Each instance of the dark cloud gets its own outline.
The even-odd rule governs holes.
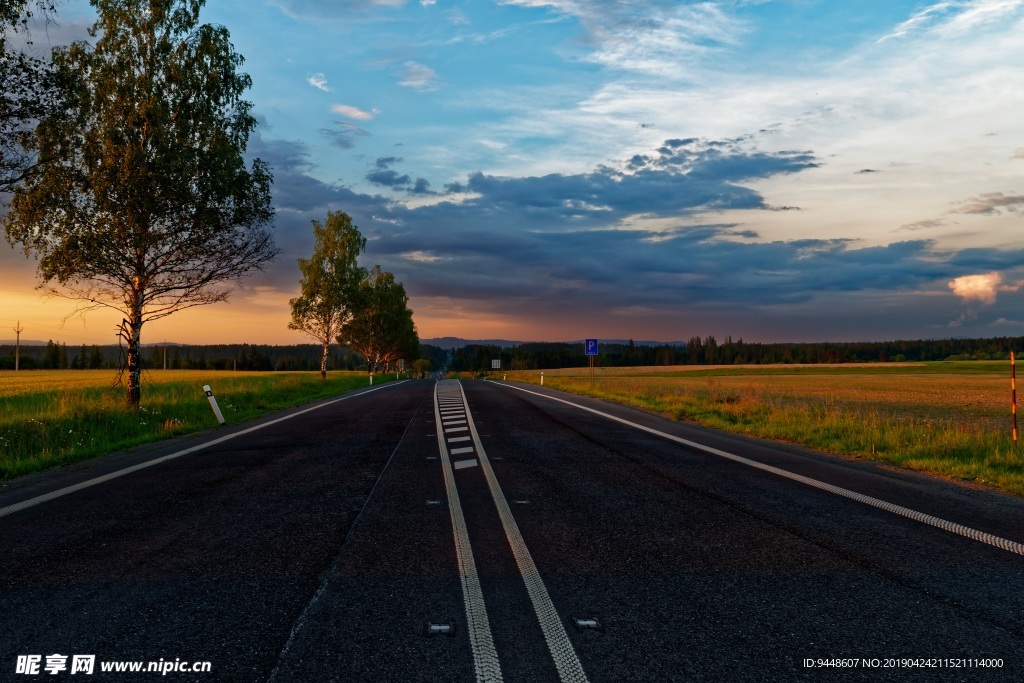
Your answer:
[[[401,174],[390,167],[404,160],[400,157],[391,156],[377,158],[375,164],[375,170],[371,170],[366,176],[367,181],[379,186],[399,189],[404,188],[412,182],[409,175]]]
[[[480,195],[468,204],[488,211],[492,218],[527,211],[531,217],[542,221],[545,228],[609,225],[630,215],[675,216],[701,212],[732,209],[769,209],[761,194],[738,183],[784,173],[790,173],[819,166],[812,154],[803,151],[770,153],[746,151],[740,147],[743,140],[711,141],[692,139],[668,139],[655,155],[636,155],[630,159],[625,172],[602,166],[591,173],[571,175],[555,174],[541,177],[503,178],[477,173],[470,175],[465,184],[451,184],[445,187],[449,192],[468,191]]]
[[[946,225],[947,221],[943,219],[927,219],[902,225],[898,230],[909,231],[914,231],[926,229],[933,229]]]
[[[430,189],[431,183],[423,178],[417,178],[414,185],[409,191],[411,194],[426,195],[435,195],[438,194]]]
[[[249,158],[259,158],[268,163],[276,173],[309,172],[313,167],[309,159],[309,151],[307,146],[299,141],[275,140],[265,140],[256,132],[250,138],[247,150]]]
[[[858,174],[868,174],[879,173],[880,171],[873,169],[867,168],[859,170],[855,173]]]
[[[966,273],[1024,270],[1024,251],[981,249],[941,253],[929,239],[866,247],[850,239],[759,241],[756,212],[770,208],[758,192],[739,183],[741,179],[795,172],[818,164],[810,153],[743,151],[733,140],[714,145],[698,140],[671,140],[639,171],[620,171],[602,166],[587,174],[504,178],[477,172],[463,182],[447,183],[435,203],[411,207],[382,196],[361,193],[311,177],[307,149],[299,143],[261,141],[257,136],[249,150],[274,166],[277,232],[284,254],[265,279],[289,290],[299,281],[294,259],[306,256],[313,243],[309,220],[322,219],[328,210],[345,210],[368,238],[366,263],[379,263],[403,281],[416,302],[457,297],[465,310],[494,311],[529,326],[541,320],[564,326],[568,319],[617,321],[627,332],[636,320],[686,320],[704,325],[736,323],[735,334],[753,324],[795,331],[811,309],[832,316],[837,330],[857,329],[842,316],[856,314],[861,331],[895,322],[929,320],[920,307],[931,306],[938,325],[956,317],[958,302],[951,295],[941,308],[921,293],[947,290],[947,282]],[[402,161],[397,157],[380,157],[371,174],[380,185],[426,196],[431,193],[429,180],[401,175],[392,167]],[[697,217],[722,209],[754,209],[745,224],[702,222]],[[657,218],[658,229],[645,228],[643,218]],[[870,303],[885,300],[885,311]],[[1012,319],[1010,311],[991,312]],[[470,198],[456,202],[454,192]]]
[[[953,210],[954,213],[991,215],[1001,213],[1005,210],[1018,213],[1024,211],[1024,195],[1010,196],[1006,195],[1001,192],[984,193],[965,201],[957,208]]]
[[[357,138],[362,137],[370,137],[371,133],[356,125],[348,122],[336,122],[335,127],[319,129],[319,133],[333,145],[342,149],[351,149],[355,144]]]
[[[393,170],[376,170],[367,174],[366,179],[374,184],[387,187],[403,187],[409,185],[411,181],[410,175],[399,175],[399,173]]]

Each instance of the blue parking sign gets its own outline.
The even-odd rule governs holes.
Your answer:
[[[589,356],[594,356],[598,355],[598,339],[585,339],[585,354]]]

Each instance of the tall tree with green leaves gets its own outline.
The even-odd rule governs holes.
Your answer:
[[[365,250],[366,240],[344,212],[328,212],[325,222],[312,221],[315,235],[314,251],[310,259],[297,259],[302,274],[300,296],[290,300],[292,316],[289,328],[303,332],[322,345],[321,376],[325,379],[330,346],[334,343],[343,326],[352,316],[360,283],[366,276],[366,270],[357,265],[357,256]]]
[[[5,226],[8,240],[37,255],[42,283],[53,293],[79,301],[79,312],[106,306],[123,314],[121,333],[127,345],[127,405],[138,408],[141,395],[140,341],[143,324],[188,308],[227,300],[232,282],[263,266],[278,253],[268,227],[274,215],[270,202],[271,175],[265,163],[256,159],[249,168],[243,155],[256,121],[242,95],[252,85],[224,27],[198,23],[204,0],[92,0],[100,19],[89,31],[95,43],[81,42],[53,51],[54,67],[77,76],[66,115],[41,119],[32,142],[34,153],[51,160],[15,191]]]
[[[45,0],[0,0],[0,110],[0,192],[8,192],[24,180],[45,161],[31,152],[31,140],[37,120],[54,115],[62,108],[62,79],[46,60],[33,53],[31,35],[29,31],[30,20],[40,18],[47,23],[53,21],[56,3]]]
[[[351,319],[344,325],[338,338],[339,344],[350,347],[365,357],[370,374],[382,366],[386,369],[392,363],[400,358],[412,359],[418,356],[419,342],[404,286],[396,281],[392,273],[384,271],[377,264],[361,283],[357,307]]]

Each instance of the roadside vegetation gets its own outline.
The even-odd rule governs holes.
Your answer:
[[[315,373],[241,373],[206,371],[147,371],[144,376],[148,390],[138,411],[124,410],[124,388],[114,385],[111,371],[28,371],[0,372],[0,481],[61,465],[65,465],[123,449],[218,426],[202,387],[209,383],[229,426],[275,410],[338,394],[369,384],[366,373],[329,371],[325,380]],[[379,375],[374,382],[394,381],[394,376]]]
[[[826,452],[881,461],[889,464],[1024,495],[1024,444],[1015,447],[1011,433],[1009,363],[972,361],[895,365],[750,367],[598,368],[592,383],[588,369],[547,370],[543,379],[546,387],[642,408],[682,421],[691,421],[716,429],[796,443]],[[509,380],[540,384],[540,371],[515,371],[506,373]],[[491,373],[491,378],[501,378],[504,373]]]

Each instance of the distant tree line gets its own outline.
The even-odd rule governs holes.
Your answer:
[[[321,368],[321,350],[319,346],[310,344],[283,346],[240,344],[221,345],[157,345],[144,347],[142,351],[142,367],[147,370],[163,369],[166,353],[166,368],[171,369],[262,371],[313,371]],[[69,346],[51,341],[46,345],[21,345],[19,365],[22,370],[41,369],[116,369],[121,367],[125,349],[116,345]],[[367,362],[362,356],[346,348],[334,348],[328,359],[327,367],[331,370],[364,370]],[[15,349],[14,345],[0,345],[0,370],[14,370]]]
[[[882,342],[759,343],[750,343],[728,337],[720,343],[712,336],[701,338],[695,336],[684,344],[638,345],[634,343],[601,343],[595,365],[603,367],[690,365],[798,364],[935,361],[940,360],[1008,360],[1010,351],[1024,350],[1024,337],[1004,337],[976,339],[901,340]],[[546,369],[589,366],[582,343],[529,343],[505,348],[492,345],[468,345],[462,348],[447,349],[426,345],[421,346],[421,355],[438,368],[447,366],[452,371],[490,371],[492,359],[500,359],[504,370]]]
[[[902,340],[881,342],[750,343],[728,337],[720,344],[712,337],[694,337],[684,344],[639,345],[634,343],[601,343],[595,364],[602,367],[690,365],[798,364],[959,360],[1007,360],[1010,352],[1024,350],[1024,337],[1004,337],[977,339]],[[321,368],[322,346],[317,344],[277,345],[227,344],[223,345],[152,345],[143,349],[143,364],[146,369],[163,369],[165,350],[168,369],[315,371]],[[420,367],[458,371],[490,370],[492,359],[501,359],[503,369],[546,369],[589,366],[582,343],[529,343],[511,347],[471,344],[461,348],[446,349],[428,344],[419,345]],[[118,369],[124,349],[115,345],[71,346],[51,341],[46,345],[21,345],[19,366],[24,369]],[[367,370],[366,358],[349,348],[332,346],[326,367],[331,370]],[[0,369],[13,369],[15,349],[13,345],[0,345]],[[406,363],[411,367],[416,350],[409,348]]]
[[[45,345],[20,345],[19,364],[20,369],[93,369],[116,368],[116,346],[109,347],[91,346],[69,347],[63,343],[56,343],[51,340]],[[13,370],[15,366],[15,345],[0,345],[0,370]]]

